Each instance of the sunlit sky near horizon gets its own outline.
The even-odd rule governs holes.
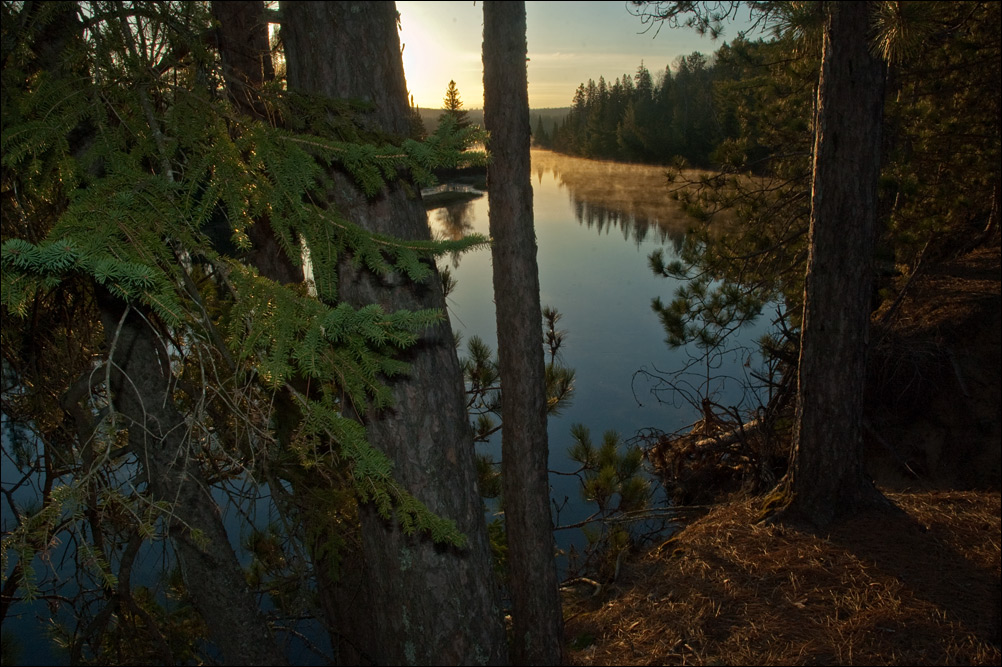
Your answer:
[[[574,2],[544,1],[526,1],[528,55],[529,105],[533,109],[570,106],[577,85],[604,76],[609,85],[624,74],[633,75],[642,61],[654,76],[681,55],[699,51],[708,56],[748,26],[748,10],[739,10],[738,20],[726,23],[721,38],[700,37],[692,28],[670,29],[665,25],[655,37],[656,27],[649,30],[629,9],[631,3],[622,0],[600,1],[579,0]],[[482,72],[482,2],[454,0],[446,2],[405,1],[395,3],[402,19],[400,36],[409,91],[417,105],[423,108],[440,108],[450,79],[455,80],[465,108],[474,109],[483,107]]]

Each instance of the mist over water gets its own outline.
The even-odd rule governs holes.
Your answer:
[[[672,350],[665,342],[665,333],[650,303],[655,296],[670,302],[679,283],[653,274],[648,263],[649,254],[660,247],[673,256],[689,225],[677,202],[671,198],[663,168],[593,161],[534,150],[532,156],[535,224],[542,305],[556,308],[563,315],[558,327],[568,332],[560,353],[564,364],[577,372],[571,404],[549,420],[550,469],[571,472],[578,466],[567,458],[571,426],[578,422],[590,428],[593,441],[599,441],[606,430],[616,430],[624,441],[648,427],[671,433],[698,420],[699,411],[680,397],[651,394],[657,385],[639,371],[650,371],[662,375],[684,368],[690,354],[685,349]],[[486,248],[455,258],[442,259],[440,265],[449,267],[458,284],[447,301],[453,330],[463,336],[459,355],[465,356],[465,341],[475,334],[497,349],[490,251]],[[432,233],[440,237],[455,238],[470,233],[489,234],[487,196],[428,211]],[[582,501],[576,478],[551,475],[552,495],[557,505],[570,498],[557,523],[566,524],[584,519],[591,511]],[[740,382],[710,384],[717,401],[732,406],[740,400]],[[712,374],[743,376],[745,359],[737,354]],[[568,540],[581,546],[580,532],[558,531],[558,544],[566,548]],[[762,324],[741,333],[746,341],[756,340],[765,330]],[[496,435],[485,451],[500,459],[500,437]]]

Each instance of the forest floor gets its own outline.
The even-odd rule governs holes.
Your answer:
[[[850,518],[821,533],[759,522],[763,498],[741,498],[718,504],[659,546],[625,559],[614,582],[565,599],[566,639],[570,664],[692,664],[696,665],[815,664],[870,665],[995,664],[1002,662],[1000,559],[1000,352],[1002,308],[999,249],[997,245],[934,264],[917,274],[892,312],[888,302],[875,315],[868,423],[871,472],[882,490],[904,513],[874,513]]]

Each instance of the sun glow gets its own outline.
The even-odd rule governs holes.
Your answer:
[[[480,56],[481,35],[458,27],[450,31],[443,26],[460,26],[459,18],[443,12],[433,13],[424,3],[402,2],[397,4],[402,11],[400,34],[403,61],[409,94],[413,96],[415,104],[423,108],[440,109],[450,80],[456,80],[465,108],[482,108],[482,68]],[[475,13],[478,19],[480,8],[464,3],[448,3],[451,11],[457,14]]]

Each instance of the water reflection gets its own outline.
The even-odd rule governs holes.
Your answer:
[[[483,197],[453,202],[439,208],[431,209],[428,213],[429,223],[439,239],[457,241],[474,232],[474,200]],[[451,256],[451,262],[454,269],[459,267],[461,253],[453,252]]]
[[[609,208],[580,199],[575,195],[575,191],[569,188],[576,218],[578,222],[589,228],[593,228],[600,234],[618,228],[621,232],[624,240],[631,241],[638,247],[648,242],[670,246],[677,253],[686,234],[673,225],[661,224],[658,218],[652,219],[644,215]]]
[[[687,351],[666,346],[664,328],[650,307],[653,297],[670,298],[681,283],[652,273],[647,257],[660,249],[671,259],[689,224],[677,201],[671,198],[664,171],[656,167],[597,162],[563,156],[546,151],[532,151],[533,208],[542,303],[559,309],[568,338],[561,352],[564,364],[576,372],[575,394],[562,413],[548,417],[550,469],[567,473],[580,467],[566,454],[573,442],[570,434],[573,424],[586,425],[594,435],[615,430],[625,441],[648,428],[670,433],[694,422],[701,414],[696,407],[661,400],[657,385],[648,386],[638,371],[683,369],[692,362]],[[452,274],[457,283],[447,299],[449,320],[455,332],[467,341],[475,334],[496,350],[496,322],[494,309],[491,257],[489,249],[477,249],[464,254]],[[488,234],[488,203],[486,197],[429,210],[429,223],[436,238],[452,238],[461,233]],[[581,500],[581,487],[574,476],[550,475],[556,522],[566,525],[587,518],[593,506]],[[558,546],[563,550],[583,549],[584,539],[577,530],[557,531]],[[741,393],[730,393],[730,385],[704,388],[725,405],[738,405]],[[711,370],[715,374],[742,377],[744,359]],[[500,458],[499,438],[480,449],[496,460]],[[764,332],[748,330],[744,335],[752,341]],[[467,354],[464,342],[459,354]]]
[[[561,155],[546,150],[534,150],[532,156],[537,185],[542,185],[544,177],[549,173],[569,194],[574,214],[578,222],[602,234],[618,228],[622,233],[624,240],[631,241],[638,247],[645,243],[669,244],[676,249],[680,247],[686,231],[686,217],[677,201],[671,196],[665,170],[659,167],[589,160]]]
[[[687,231],[687,219],[678,202],[672,197],[664,169],[656,166],[590,160],[557,154],[547,150],[533,149],[532,164],[535,171],[537,192],[542,189],[544,179],[548,174],[569,196],[575,218],[581,224],[602,234],[607,234],[616,229],[620,230],[624,240],[633,242],[638,248],[645,243],[669,245],[677,251]],[[457,240],[474,231],[474,205],[483,195],[448,203],[429,210],[429,222],[439,238]],[[453,256],[453,268],[458,267],[458,260]],[[455,186],[440,186],[449,189]]]
[[[465,200],[451,203],[439,208],[434,209],[429,212],[429,222],[438,229],[442,237],[449,240],[459,240],[473,232],[473,200]]]

